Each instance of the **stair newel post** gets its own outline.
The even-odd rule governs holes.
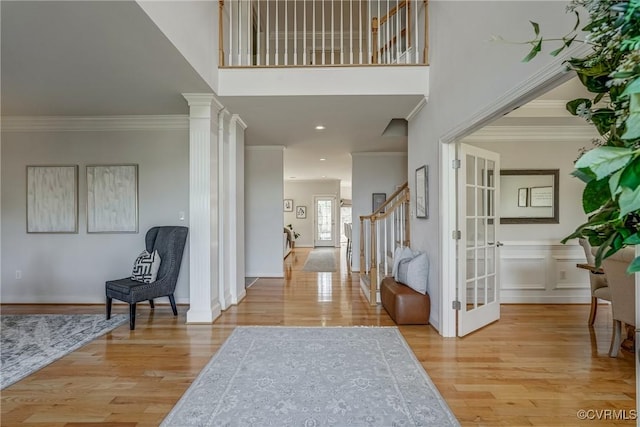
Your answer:
[[[377,288],[378,284],[377,269],[377,247],[376,224],[377,216],[373,215],[371,218],[370,225],[371,234],[370,239],[370,255],[371,259],[370,272],[370,305],[373,306],[377,305]]]
[[[377,37],[378,33],[378,19],[379,18],[375,17],[372,20],[372,38],[373,52],[372,63],[377,65],[378,61],[378,41]]]
[[[223,28],[224,4],[224,0],[219,0],[219,20],[218,24],[219,32],[219,66],[223,67],[225,65],[224,56],[224,43]]]

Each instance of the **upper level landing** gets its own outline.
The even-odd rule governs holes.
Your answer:
[[[218,5],[218,95],[223,96],[361,95],[428,95],[429,68],[428,63],[428,3],[423,0],[348,0],[219,0]]]

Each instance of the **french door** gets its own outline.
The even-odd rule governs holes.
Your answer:
[[[329,196],[314,196],[314,227],[315,229],[314,246],[327,246],[334,247],[336,238],[336,223],[335,219],[336,213],[336,198]]]
[[[460,232],[458,243],[458,299],[459,303],[458,322],[458,335],[463,336],[483,327],[500,318],[499,283],[499,248],[501,244],[497,241],[499,222],[499,210],[500,174],[500,161],[499,154],[460,143],[460,167],[458,171],[458,228]]]

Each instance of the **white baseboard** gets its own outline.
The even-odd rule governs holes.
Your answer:
[[[266,273],[260,273],[246,272],[244,277],[248,277],[269,278],[284,278],[284,272],[278,273],[272,273],[274,272]]]

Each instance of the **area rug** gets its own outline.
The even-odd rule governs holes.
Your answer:
[[[396,328],[392,327],[297,328],[291,327],[238,327],[206,366],[163,422],[162,426],[358,426],[458,426],[458,422]]]
[[[336,252],[335,248],[316,248],[310,252],[303,267],[303,271],[314,272],[333,272],[337,271]]]
[[[127,315],[115,315],[109,320],[105,320],[105,315],[81,314],[72,315],[0,315],[0,389],[3,389],[113,329],[127,321]]]

